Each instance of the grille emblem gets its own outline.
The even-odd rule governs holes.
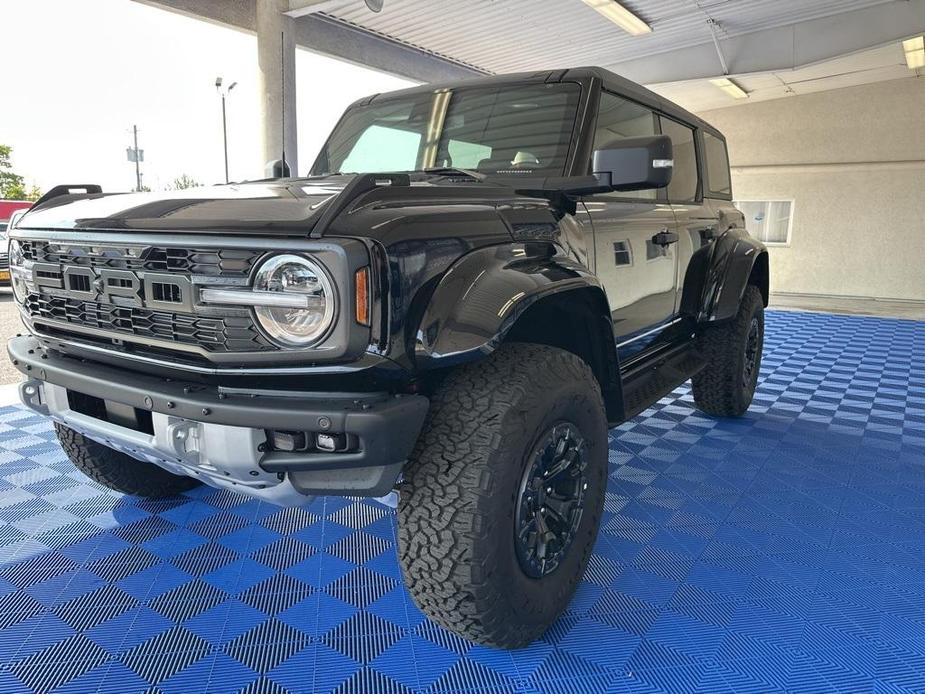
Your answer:
[[[69,296],[95,302],[153,308],[167,308],[191,313],[193,309],[191,298],[193,294],[191,282],[188,278],[172,274],[146,272],[138,273],[126,270],[101,269],[79,266],[65,266],[46,264],[36,264],[32,270],[37,285],[64,290]]]

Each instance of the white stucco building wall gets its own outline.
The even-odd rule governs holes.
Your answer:
[[[699,114],[727,135],[733,172],[734,197],[739,200],[794,200],[792,231],[789,246],[770,247],[772,293],[925,301],[925,78],[910,78],[733,107]]]

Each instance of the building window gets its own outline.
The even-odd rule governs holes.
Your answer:
[[[646,239],[646,255],[647,261],[652,261],[661,258],[669,257],[669,247],[667,246],[656,244],[650,239]]]
[[[632,248],[627,240],[613,242],[614,258],[614,262],[616,266],[632,266]]]
[[[790,244],[793,215],[793,200],[778,200],[776,201],[735,201],[735,206],[744,214],[747,231],[758,240],[770,245],[786,246]]]

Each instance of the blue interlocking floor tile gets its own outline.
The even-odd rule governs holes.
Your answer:
[[[515,653],[474,646],[426,620],[405,591],[395,553],[395,511],[370,500],[323,498],[301,509],[283,509],[202,486],[174,499],[147,501],[105,490],[77,473],[57,445],[50,422],[20,407],[0,408],[0,692],[239,692],[246,694],[337,692],[342,694],[668,692],[908,692],[925,690],[925,349],[925,324],[908,321],[769,311],[762,379],[750,413],[738,420],[719,420],[697,412],[686,385],[610,433],[610,472],[601,534],[586,574],[568,610],[541,640]]]

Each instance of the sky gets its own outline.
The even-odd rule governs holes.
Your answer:
[[[128,191],[135,186],[135,171],[125,152],[132,143],[132,125],[139,126],[139,147],[144,150],[143,183],[155,190],[163,189],[184,173],[201,183],[224,183],[221,116],[221,103],[214,86],[216,75],[237,84],[227,100],[230,180],[264,177],[264,163],[261,159],[258,105],[256,36],[127,0],[0,0],[0,64],[4,65],[0,103],[0,143],[12,146],[13,170],[44,190],[58,183],[100,183],[105,191]],[[410,86],[407,80],[298,49],[296,59],[299,154],[299,173],[306,174],[326,136],[345,107],[361,96]]]

